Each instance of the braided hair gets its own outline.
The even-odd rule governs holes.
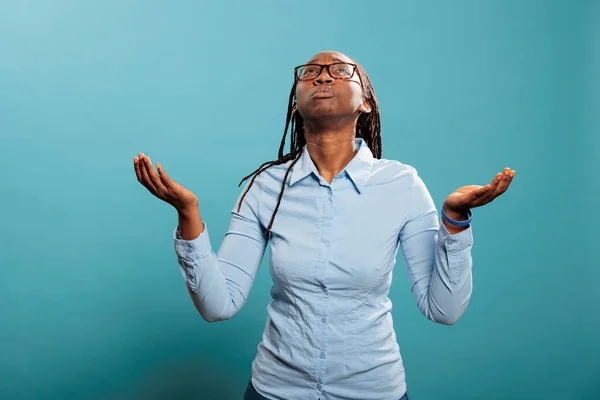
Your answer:
[[[304,135],[304,122],[302,116],[297,112],[295,95],[297,82],[296,78],[290,93],[284,133],[280,144],[277,160],[265,162],[253,172],[242,179],[238,186],[248,179],[252,178],[238,205],[238,212],[244,199],[253,184],[257,176],[273,165],[280,165],[292,161],[285,174],[282,184],[277,203],[269,224],[264,235],[269,236],[277,212],[280,205],[288,175],[301,156],[306,143]],[[357,72],[362,85],[363,95],[371,107],[371,113],[362,113],[358,118],[356,125],[356,137],[362,138],[367,144],[375,158],[380,159],[382,154],[380,115],[378,105],[373,86],[366,72],[361,66],[357,64]],[[284,154],[284,150],[287,133],[291,125],[291,140],[288,154]]]

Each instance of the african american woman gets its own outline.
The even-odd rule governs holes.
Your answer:
[[[201,218],[196,195],[170,178],[158,162],[155,170],[149,157],[141,153],[133,159],[137,179],[155,196],[171,205],[178,211],[178,224],[173,233],[178,264],[194,305],[206,322],[225,321],[238,313],[246,302],[268,243],[270,250],[270,271],[273,283],[262,340],[258,346],[244,399],[408,400],[405,372],[393,324],[389,294],[397,251],[401,251],[414,298],[423,316],[439,324],[455,324],[468,306],[472,289],[472,209],[487,204],[506,191],[516,173],[507,167],[488,184],[463,186],[448,196],[441,205],[441,224],[434,201],[414,167],[397,161],[383,159],[378,105],[372,84],[363,67],[339,52],[321,52],[296,69],[284,131],[277,160],[265,163],[241,181],[248,180],[233,209],[229,228],[218,251],[212,248],[207,226]],[[289,151],[284,153],[288,127],[291,135]]]

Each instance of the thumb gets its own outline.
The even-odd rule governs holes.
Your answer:
[[[156,165],[159,176],[162,182],[165,186],[169,186],[171,184],[171,180],[170,178],[164,170],[161,164],[157,162]]]
[[[468,186],[464,186],[456,190],[455,192],[458,193],[462,194],[471,193],[483,187],[479,185],[466,185]]]

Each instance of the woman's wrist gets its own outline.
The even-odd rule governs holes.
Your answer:
[[[453,220],[458,221],[465,221],[469,219],[469,210],[459,211],[450,209],[446,206],[444,204],[443,209],[443,210],[448,217]]]

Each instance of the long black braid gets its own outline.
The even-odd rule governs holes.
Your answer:
[[[253,172],[241,180],[238,186],[248,179],[252,178],[247,188],[240,199],[238,206],[238,212],[243,201],[258,175],[273,165],[280,165],[293,160],[287,170],[283,180],[277,203],[269,224],[264,234],[269,235],[282,198],[288,176],[293,167],[301,157],[306,141],[304,134],[304,126],[303,119],[296,109],[295,95],[297,80],[295,80],[290,93],[284,133],[279,148],[277,160],[265,162]],[[371,113],[362,113],[358,118],[356,126],[356,137],[364,139],[375,158],[380,159],[382,154],[380,115],[377,101],[372,84],[365,70],[358,64],[357,70],[363,89],[363,95],[371,106]],[[288,129],[291,123],[291,134],[290,149],[287,154],[283,154]]]

